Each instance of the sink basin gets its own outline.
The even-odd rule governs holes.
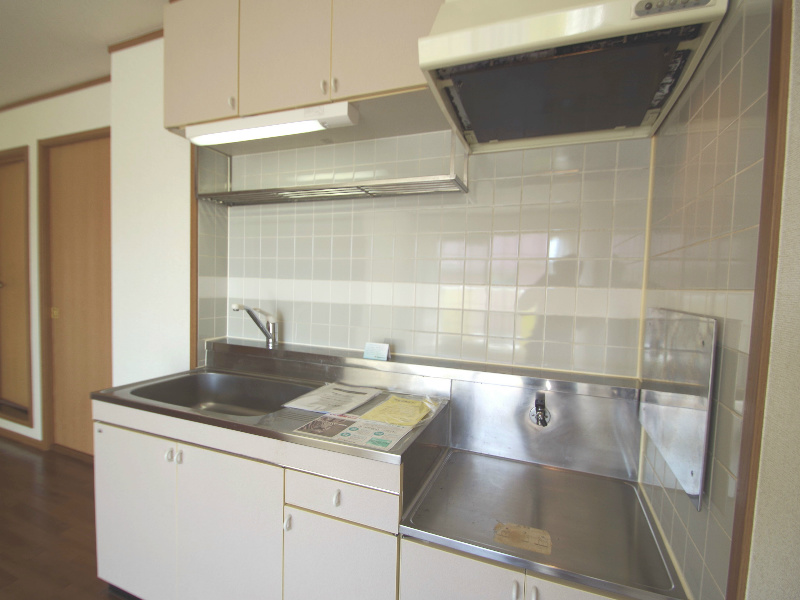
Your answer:
[[[201,411],[236,416],[260,416],[279,410],[283,404],[312,390],[317,386],[300,384],[293,382],[225,373],[205,372],[185,374],[174,378],[132,389],[130,393],[135,396],[146,399]]]

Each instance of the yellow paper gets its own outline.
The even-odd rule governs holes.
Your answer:
[[[413,426],[420,422],[430,411],[429,405],[421,401],[404,398],[393,395],[390,398],[361,416],[362,419],[382,422],[395,425],[406,426]]]

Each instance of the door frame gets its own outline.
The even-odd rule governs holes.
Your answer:
[[[25,278],[26,294],[28,300],[25,306],[23,316],[27,325],[27,335],[28,341],[27,350],[29,354],[29,364],[27,376],[31,387],[31,395],[27,412],[0,404],[0,419],[23,425],[27,427],[33,427],[33,422],[32,363],[31,317],[30,254],[30,237],[29,233],[30,217],[29,146],[23,146],[0,151],[0,166],[17,163],[22,163],[25,171],[24,184],[25,221],[23,234],[26,250],[24,258],[27,277]]]
[[[726,596],[727,600],[744,600],[746,596],[754,524],[769,369],[774,305],[776,292],[781,213],[787,137],[789,90],[791,71],[793,4],[790,0],[771,0],[770,56],[762,195],[752,317],[752,331],[750,341],[740,455]]]
[[[38,141],[39,254],[40,314],[42,413],[42,442],[45,449],[55,449],[80,458],[88,458],[82,453],[54,445],[53,361],[52,348],[52,322],[49,316],[52,298],[50,263],[50,180],[49,176],[50,164],[50,150],[61,146],[111,137],[111,127],[104,127],[98,129],[46,139]]]

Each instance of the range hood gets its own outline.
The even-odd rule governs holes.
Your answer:
[[[446,0],[440,9],[430,35],[419,40],[420,65],[437,100],[452,128],[462,137],[475,153],[552,145],[649,137],[654,134],[698,65],[727,9],[727,0]]]

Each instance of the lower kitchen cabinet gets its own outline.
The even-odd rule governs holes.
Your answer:
[[[94,460],[98,577],[141,598],[148,600],[161,600],[174,598],[175,561],[175,490],[177,475],[174,460],[177,445],[173,441],[96,423],[94,429]]]
[[[401,542],[400,582],[400,600],[434,599],[439,600],[548,600],[609,600],[605,596],[528,575],[524,571],[491,563],[404,538]]]
[[[425,599],[448,600],[523,600],[524,595],[525,577],[524,571],[499,566],[443,550],[403,538],[401,545],[399,600],[418,600]]]
[[[284,545],[283,600],[351,600],[355,598],[368,598],[372,600],[395,600],[397,583],[397,538],[393,535],[288,506],[284,510]]]
[[[609,600],[609,597],[591,592],[571,587],[535,577],[531,575],[527,575],[525,585],[526,593],[525,600]]]
[[[95,423],[95,487],[98,569],[100,578],[144,600],[238,598],[280,598],[282,542],[281,519],[283,508],[283,468],[104,424]]]
[[[280,598],[281,589],[283,482],[283,468],[193,446],[179,445],[176,460],[178,467],[176,502],[176,599],[199,600]]]

